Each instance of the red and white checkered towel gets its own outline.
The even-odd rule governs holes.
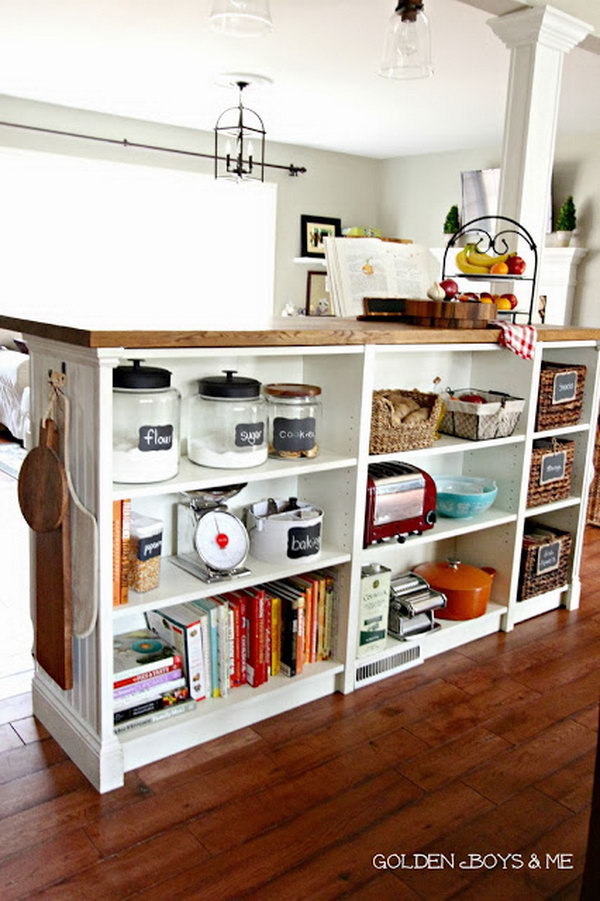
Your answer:
[[[490,324],[496,326],[501,329],[499,344],[524,359],[532,359],[533,357],[536,339],[536,330],[534,326],[530,325],[519,325],[503,320],[494,320]]]

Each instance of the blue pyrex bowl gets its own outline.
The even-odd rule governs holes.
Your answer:
[[[462,476],[436,476],[437,501],[436,506],[437,512],[443,516],[455,518],[470,518],[479,514],[491,507],[497,496],[498,488],[496,483],[493,479]]]

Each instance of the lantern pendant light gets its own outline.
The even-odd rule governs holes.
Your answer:
[[[378,72],[381,76],[398,79],[410,79],[430,77],[433,73],[431,61],[431,49],[429,25],[422,0],[398,0],[395,10],[390,19],[386,33],[383,56]]]
[[[262,119],[255,111],[243,106],[242,93],[249,83],[248,81],[241,80],[234,82],[239,91],[239,101],[237,107],[231,107],[222,112],[217,120],[214,130],[215,135],[214,168],[215,178],[228,178],[234,180],[253,180],[264,181],[265,128]]]
[[[210,25],[213,30],[226,35],[244,37],[262,36],[270,32],[272,24],[268,0],[214,0],[210,16]]]

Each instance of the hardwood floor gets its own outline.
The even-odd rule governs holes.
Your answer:
[[[100,797],[32,716],[28,695],[0,702],[0,896],[3,901],[38,896],[54,899],[259,899],[443,899],[578,899],[587,838],[597,733],[600,678],[600,529],[588,529],[583,569],[584,589],[580,612],[556,611],[517,626],[512,633],[487,637],[348,696],[332,696],[130,773],[123,788]],[[376,853],[396,867],[404,854],[404,867],[377,870],[371,861]],[[483,867],[471,855],[487,856]]]

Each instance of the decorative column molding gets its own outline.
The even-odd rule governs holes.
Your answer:
[[[591,26],[551,6],[542,6],[522,10],[489,20],[490,27],[511,51],[511,58],[505,117],[498,213],[516,219],[528,229],[539,248],[543,249],[548,219],[548,210],[561,84],[563,57],[593,30]]]

